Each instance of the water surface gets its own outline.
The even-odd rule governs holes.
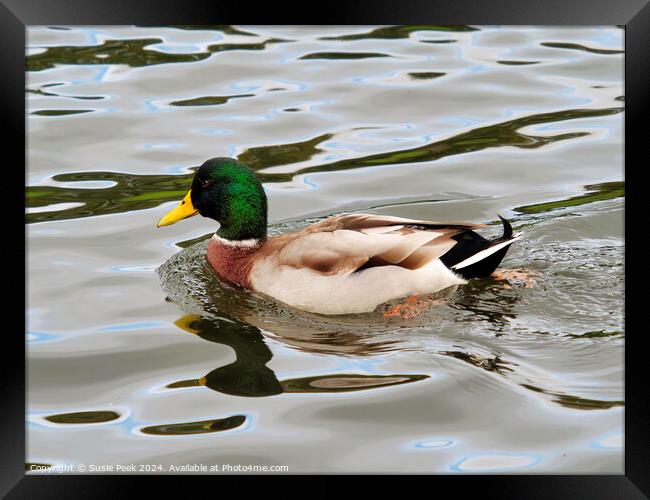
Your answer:
[[[623,473],[623,210],[623,30],[617,27],[402,26],[394,27],[44,27],[29,27],[27,55],[28,185],[26,191],[28,246],[28,433],[26,462],[34,464],[283,465],[293,472]],[[477,280],[448,293],[415,317],[383,317],[382,312],[333,318],[307,314],[219,283],[204,262],[206,239],[217,227],[200,216],[161,230],[154,225],[187,191],[195,168],[212,156],[235,156],[259,173],[268,194],[272,233],[291,231],[332,214],[358,211],[434,220],[465,220],[495,224],[483,233],[498,235],[497,213],[504,214],[525,237],[511,248],[501,267],[529,270],[536,283]]]

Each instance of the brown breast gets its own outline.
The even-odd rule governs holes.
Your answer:
[[[224,244],[213,238],[208,241],[207,255],[207,259],[210,264],[216,273],[221,279],[237,286],[250,289],[252,288],[249,277],[253,258],[259,251],[261,247],[240,247]]]

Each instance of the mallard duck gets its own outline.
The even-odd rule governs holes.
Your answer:
[[[333,216],[293,233],[276,236],[267,236],[267,199],[261,183],[253,171],[239,161],[229,158],[214,158],[205,162],[195,173],[190,190],[180,203],[157,223],[159,228],[198,214],[216,220],[221,226],[209,241],[206,258],[217,276],[235,286],[265,294],[293,307],[313,313],[330,315],[370,312],[388,301],[414,295],[434,293],[455,285],[465,284],[469,279],[490,276],[502,260],[510,245],[521,236],[513,236],[511,224],[499,215],[505,230],[500,238],[488,240],[473,231],[487,225],[464,222],[435,222],[380,215],[355,213]]]

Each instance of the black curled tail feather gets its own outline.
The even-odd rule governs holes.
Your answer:
[[[504,229],[504,230],[503,234],[499,240],[500,241],[504,241],[512,238],[513,234],[513,229],[511,225],[508,220],[503,217],[499,214],[497,214],[503,225]]]
[[[451,250],[441,257],[441,261],[449,268],[465,279],[487,277],[491,275],[501,262],[514,239],[512,226],[505,218],[497,214],[503,225],[503,233],[501,237],[491,240],[486,239],[472,231],[461,233],[453,238],[458,242]],[[463,263],[485,252],[484,257],[468,265]],[[488,251],[495,246],[500,246],[492,252]]]

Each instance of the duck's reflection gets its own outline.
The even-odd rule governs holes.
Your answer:
[[[511,286],[494,280],[494,278],[474,280],[459,289],[453,301],[448,302],[450,307],[459,311],[468,311],[473,313],[465,318],[459,317],[459,321],[479,321],[486,324],[486,330],[494,332],[496,336],[501,336],[510,329],[510,322],[517,318],[517,305],[521,298],[519,294],[509,293]]]
[[[487,356],[459,351],[440,351],[439,354],[455,358],[470,364],[485,371],[492,372],[515,381],[522,387],[531,391],[549,396],[553,402],[568,408],[583,410],[601,410],[624,405],[624,402],[620,400],[602,400],[590,399],[561,392],[544,389],[533,384],[528,379],[524,379],[514,370],[518,365],[514,362],[505,360],[499,355]]]
[[[266,365],[272,358],[273,354],[266,344],[259,328],[248,324],[224,318],[204,318],[194,315],[186,315],[174,322],[178,327],[207,341],[225,345],[235,350],[236,359],[233,363],[216,368],[199,379],[185,380],[171,383],[166,387],[173,388],[203,386],[221,393],[246,397],[261,397],[287,393],[300,393],[313,392],[324,393],[357,391],[403,384],[426,379],[427,375],[367,375],[343,373],[292,379],[280,381],[272,370]]]
[[[265,365],[272,359],[272,353],[265,343],[262,334],[258,328],[243,323],[235,322],[225,319],[208,319],[193,315],[185,315],[175,322],[177,326],[210,342],[226,345],[234,350],[237,359],[232,363],[215,369],[198,380],[199,384],[221,393],[240,396],[253,397],[268,396],[282,393],[282,388],[273,371]]]

